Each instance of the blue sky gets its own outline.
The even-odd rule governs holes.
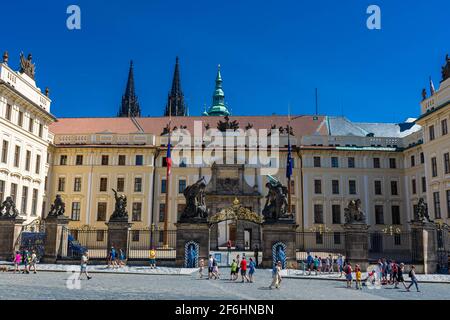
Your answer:
[[[58,117],[86,117],[115,116],[124,90],[130,58],[134,60],[136,85],[143,116],[162,116],[170,85],[176,56],[180,56],[182,85],[191,115],[199,115],[211,102],[217,64],[221,64],[226,101],[234,115],[255,115],[286,114],[289,103],[294,114],[313,114],[315,109],[314,88],[319,87],[319,114],[344,115],[355,121],[399,122],[408,117],[418,117],[422,87],[428,87],[428,77],[432,75],[436,88],[440,80],[440,69],[446,53],[450,53],[448,15],[450,4],[448,0],[410,1],[366,1],[362,0],[326,1],[281,0],[277,1],[234,0],[221,2],[206,0],[184,1],[151,0],[147,1],[66,1],[23,1],[2,3],[2,33],[0,39],[0,51],[9,50],[11,67],[18,68],[20,51],[32,52],[36,67],[36,77],[39,88],[51,88],[52,112]],[[366,25],[366,8],[373,3],[381,6],[382,30],[367,30]],[[71,31],[66,28],[66,7],[75,3],[81,7],[81,30]]]

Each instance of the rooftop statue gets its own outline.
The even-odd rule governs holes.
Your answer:
[[[445,64],[442,68],[442,81],[444,81],[450,78],[450,58],[448,54],[447,53],[445,60],[446,58],[446,62]]]
[[[20,72],[23,73],[27,74],[30,78],[34,79],[35,77],[35,64],[32,63],[32,55],[30,54],[28,54],[28,58],[27,56],[26,60],[22,52],[20,55]]]
[[[0,206],[0,217],[9,218],[13,218],[17,217],[19,213],[11,196],[8,196],[2,203]]]

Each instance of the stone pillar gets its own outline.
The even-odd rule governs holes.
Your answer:
[[[16,248],[16,243],[18,239],[21,232],[23,223],[25,220],[18,217],[15,218],[11,217],[0,217],[0,260],[6,260],[10,261],[13,255],[14,251],[19,249],[19,243]]]
[[[67,254],[68,240],[68,233],[64,233],[64,228],[66,228],[70,220],[71,219],[63,215],[56,216],[48,216],[45,220],[45,250],[43,260],[43,262],[48,263],[56,263],[58,257],[63,257],[64,253]]]
[[[113,245],[118,254],[120,248],[123,252],[128,253],[128,237],[129,233],[132,223],[128,223],[128,217],[120,217],[116,218],[112,218],[106,223],[108,230],[107,250],[109,251]]]
[[[364,223],[349,223],[343,225],[345,232],[345,240],[346,260],[351,264],[354,269],[354,264],[359,264],[362,271],[366,271],[368,267],[369,263],[368,259],[369,257],[369,236],[368,232],[369,226]]]
[[[273,246],[279,243],[283,243],[286,247],[285,256],[286,254],[286,266],[289,266],[297,262],[296,255],[296,230],[298,226],[294,221],[289,220],[285,222],[281,221],[270,223],[264,223],[262,226],[262,261],[260,264],[265,268],[273,268]]]
[[[436,273],[438,264],[437,247],[437,236],[436,227],[434,223],[427,222],[413,221],[411,223],[412,235],[412,239],[411,239],[413,259],[415,263],[423,264],[424,272],[425,274]]]
[[[176,247],[176,265],[179,267],[184,267],[185,261],[185,247],[187,243],[191,241],[195,242],[199,245],[198,260],[204,259],[206,264],[209,257],[210,247],[209,239],[210,235],[210,229],[208,223],[176,223],[177,232]]]

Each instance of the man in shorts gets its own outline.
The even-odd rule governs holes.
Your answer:
[[[250,281],[247,276],[247,262],[245,256],[246,255],[244,255],[240,264],[240,268],[242,280],[241,282],[244,283],[244,280],[247,280],[247,282],[251,282]]]

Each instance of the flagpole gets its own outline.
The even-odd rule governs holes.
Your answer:
[[[292,213],[291,200],[291,174],[289,174],[288,177],[288,212],[291,213]],[[288,107],[288,152],[289,154],[290,150],[290,109],[290,104]],[[289,162],[293,161],[289,158],[291,156],[288,154],[288,160]],[[287,169],[290,170],[292,169]],[[290,165],[289,163],[288,165]]]
[[[167,163],[167,156],[166,159],[166,163],[167,167],[166,174],[166,188],[165,205],[165,209],[164,230],[164,238],[163,245],[164,243],[164,248],[168,248],[168,231],[169,209],[169,201],[170,179],[170,175],[169,166]],[[168,139],[168,143],[167,147],[169,151],[171,140],[171,101],[169,98],[169,118]]]

